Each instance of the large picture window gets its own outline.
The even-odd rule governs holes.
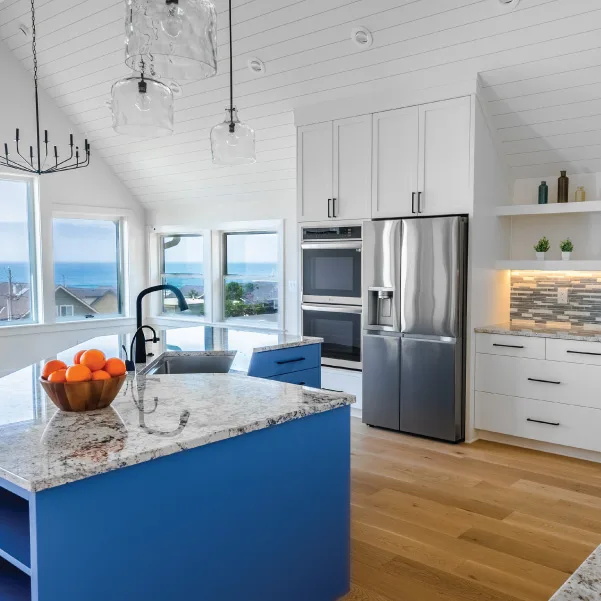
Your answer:
[[[119,315],[123,314],[122,289],[122,257],[120,220],[54,218],[53,223],[54,274],[54,296],[57,320],[87,319],[104,316]]]
[[[33,195],[32,180],[0,178],[0,251],[0,326],[12,325],[37,321],[36,275],[35,258]]]
[[[161,261],[162,283],[174,285],[181,290],[187,301],[191,315],[198,316],[205,316],[205,281],[203,235],[172,235],[161,237]],[[179,313],[177,299],[171,291],[165,291],[163,298],[163,305],[162,310],[163,314]]]
[[[279,320],[279,276],[278,272],[279,258],[279,247],[278,234],[274,232],[225,232],[223,241],[224,257],[223,278],[224,320],[231,322],[241,322],[251,325],[275,327]]]

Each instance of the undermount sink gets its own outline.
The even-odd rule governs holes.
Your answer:
[[[218,354],[213,353],[207,354],[202,352],[181,354],[177,352],[166,352],[159,357],[140,372],[143,375],[152,375],[214,373],[228,373],[236,355],[236,351],[225,351]]]

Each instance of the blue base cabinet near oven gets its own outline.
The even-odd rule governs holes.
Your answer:
[[[309,345],[262,352],[253,354],[248,372],[249,376],[268,379],[316,388],[321,388],[321,344]]]

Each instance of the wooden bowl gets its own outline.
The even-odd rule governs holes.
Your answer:
[[[69,412],[78,412],[89,411],[106,408],[114,401],[126,379],[126,374],[106,380],[102,380],[83,382],[61,383],[54,383],[40,378],[40,383],[48,396],[59,409]]]

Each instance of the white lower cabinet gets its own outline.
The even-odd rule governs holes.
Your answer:
[[[477,334],[475,382],[475,425],[477,429],[577,448],[601,452],[601,360],[601,343],[594,342],[536,338],[490,334]]]

